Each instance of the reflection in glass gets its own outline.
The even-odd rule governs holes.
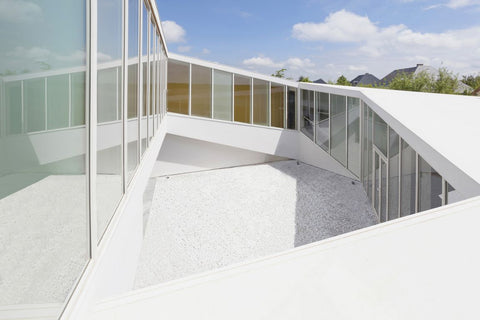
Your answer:
[[[139,87],[138,80],[138,60],[139,56],[138,35],[139,30],[138,21],[138,0],[129,0],[128,21],[129,48],[128,53],[128,91],[127,95],[128,99],[127,103],[128,121],[127,133],[128,137],[127,160],[127,165],[128,183],[132,179],[134,171],[138,163],[138,152],[137,148],[139,147],[138,138],[139,119],[138,116],[138,91]]]
[[[315,106],[316,114],[316,143],[323,149],[328,152],[329,150],[329,136],[330,132],[329,125],[329,94],[327,93],[316,92]]]
[[[313,141],[313,132],[314,110],[314,92],[307,90],[300,90],[301,98],[301,124],[300,128],[303,133]]]
[[[89,258],[86,186],[86,149],[87,131],[79,124],[84,124],[85,110],[86,2],[81,0],[64,2],[38,1],[9,1],[12,11],[1,13],[0,26],[0,129],[0,308],[1,318],[44,319],[46,309],[51,319],[59,318],[63,306]],[[70,120],[77,127],[68,128]]]
[[[268,114],[269,110],[268,99],[268,93],[269,89],[268,82],[263,80],[253,79],[253,123],[259,125],[268,125]]]
[[[284,128],[284,122],[285,106],[284,108],[285,102],[285,86],[275,83],[271,83],[271,126],[280,128]]]
[[[232,120],[232,74],[222,71],[214,70],[214,118],[221,120]]]
[[[27,132],[32,132],[41,131],[45,130],[45,119],[46,115],[45,104],[45,78],[40,77],[40,78],[25,80],[24,83],[24,107],[25,127]]]
[[[296,94],[297,90],[295,88],[289,87],[288,86],[287,97],[287,128],[290,129],[296,130],[297,129],[296,110],[297,101]]]
[[[331,155],[337,160],[345,166],[347,161],[346,156],[346,97],[344,96],[330,94],[331,108]]]
[[[148,136],[150,141],[153,136],[154,128],[154,117],[155,95],[155,71],[154,64],[155,54],[154,56],[155,48],[155,43],[154,39],[155,33],[154,25],[150,19],[149,21],[149,28],[150,32],[149,43],[149,88],[148,121]]]
[[[191,103],[191,115],[210,118],[211,116],[211,103],[212,99],[211,76],[211,70],[212,69],[192,64],[192,68]]]
[[[63,75],[51,76],[47,78],[47,129],[52,129],[65,128],[69,126],[69,76],[66,74]]]
[[[442,178],[435,169],[430,166],[423,158],[419,156],[418,164],[419,184],[419,211],[427,210],[438,207],[442,205]]]
[[[402,139],[401,147],[402,151],[401,162],[401,173],[402,171],[401,180],[401,216],[406,216],[412,214],[416,212],[415,204],[416,188],[416,152]]]
[[[141,79],[142,83],[141,88],[141,106],[140,108],[141,112],[140,116],[141,122],[140,124],[141,128],[140,139],[141,153],[142,157],[147,147],[148,123],[147,118],[148,114],[147,110],[147,106],[149,102],[149,97],[147,94],[147,87],[149,83],[149,79],[147,78],[148,48],[148,42],[149,20],[149,13],[146,8],[144,1],[140,1],[142,5],[141,18],[141,28],[142,32],[141,41],[142,42],[141,49],[141,61],[142,65],[141,70]]]
[[[388,220],[392,220],[399,217],[399,166],[400,162],[399,155],[399,136],[390,126],[389,131],[389,177],[388,184],[389,182],[388,193]]]
[[[380,162],[381,168],[381,179],[379,189],[380,211],[380,221],[383,222],[387,221],[387,201],[386,197],[387,189],[387,169],[386,162],[381,159],[380,157],[381,164]]]
[[[354,98],[348,97],[347,101],[348,115],[347,139],[348,143],[348,169],[354,173],[358,177],[360,177],[361,166],[360,151],[360,101],[358,98]]]
[[[374,143],[377,148],[385,155],[387,155],[387,125],[374,111]]]
[[[122,47],[122,0],[98,1],[98,51],[109,55],[112,60],[107,69],[102,63],[100,54],[98,56],[97,87],[97,117],[98,121],[97,134],[97,175],[96,179],[97,237],[99,242],[113,215],[122,195],[122,142],[123,130],[121,101],[122,103],[122,73],[121,69]]]
[[[171,112],[184,114],[188,114],[189,92],[189,65],[186,63],[176,61],[169,59],[168,62],[168,78],[167,101],[168,111]]]
[[[7,135],[18,134],[22,133],[22,121],[23,123],[22,114],[22,81],[13,81],[5,83],[5,93],[6,115],[6,129]]]
[[[234,75],[234,121],[242,122],[246,123],[250,123],[250,99],[251,95],[250,78],[238,75]]]

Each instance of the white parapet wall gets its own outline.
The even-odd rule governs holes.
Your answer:
[[[107,300],[99,304],[91,320],[153,319],[384,319],[479,319],[478,298],[480,257],[477,253],[480,237],[477,228],[480,222],[480,196],[457,203],[360,230],[253,261],[143,289]]]

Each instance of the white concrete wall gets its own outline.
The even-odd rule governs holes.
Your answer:
[[[293,159],[297,159],[303,162],[349,177],[354,177],[351,173],[319,147],[298,131],[294,130],[289,130],[238,123],[201,118],[169,113],[168,133],[189,138],[201,140],[232,147]]]
[[[153,177],[200,171],[262,163],[288,159],[285,158],[247,150],[232,147],[170,134],[167,134],[159,154],[151,175]]]
[[[480,197],[465,201],[339,236],[279,254],[172,282],[147,288],[105,301],[98,305],[93,320],[160,319],[388,319],[480,319],[478,299],[480,255],[476,254],[480,236],[477,229],[480,222]]]

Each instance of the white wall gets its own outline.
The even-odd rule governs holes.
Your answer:
[[[93,320],[156,319],[357,319],[479,319],[478,299],[480,255],[476,254],[480,236],[477,229],[480,222],[480,197],[363,229],[275,255],[176,281],[136,291],[99,304]]]
[[[214,169],[262,163],[288,159],[285,158],[247,150],[232,147],[170,134],[167,134],[159,154],[151,175],[153,177],[200,171]]]

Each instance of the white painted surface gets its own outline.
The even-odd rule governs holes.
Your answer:
[[[354,177],[351,173],[311,141],[298,131],[274,128],[233,122],[215,120],[196,117],[191,117],[172,113],[168,113],[169,124],[168,125],[168,133],[180,136],[206,141],[223,145],[293,159],[299,159],[304,162],[348,177]]]
[[[184,137],[175,135],[167,134],[159,154],[151,175],[153,177],[200,171],[261,163],[282,160],[286,160],[284,158],[232,147]]]
[[[478,299],[480,256],[476,254],[480,236],[477,229],[480,222],[480,197],[336,237],[252,262],[136,291],[100,303],[92,319],[195,319],[420,319],[479,319]],[[453,235],[452,230],[462,230]]]
[[[155,136],[150,142],[149,149],[147,149],[137,170],[129,186],[128,192],[120,203],[100,243],[97,256],[90,263],[61,319],[85,319],[90,312],[92,307],[100,300],[113,295],[128,291],[133,287],[136,269],[143,239],[143,193],[145,189],[158,153],[165,137],[168,119],[165,118],[159,128]]]

